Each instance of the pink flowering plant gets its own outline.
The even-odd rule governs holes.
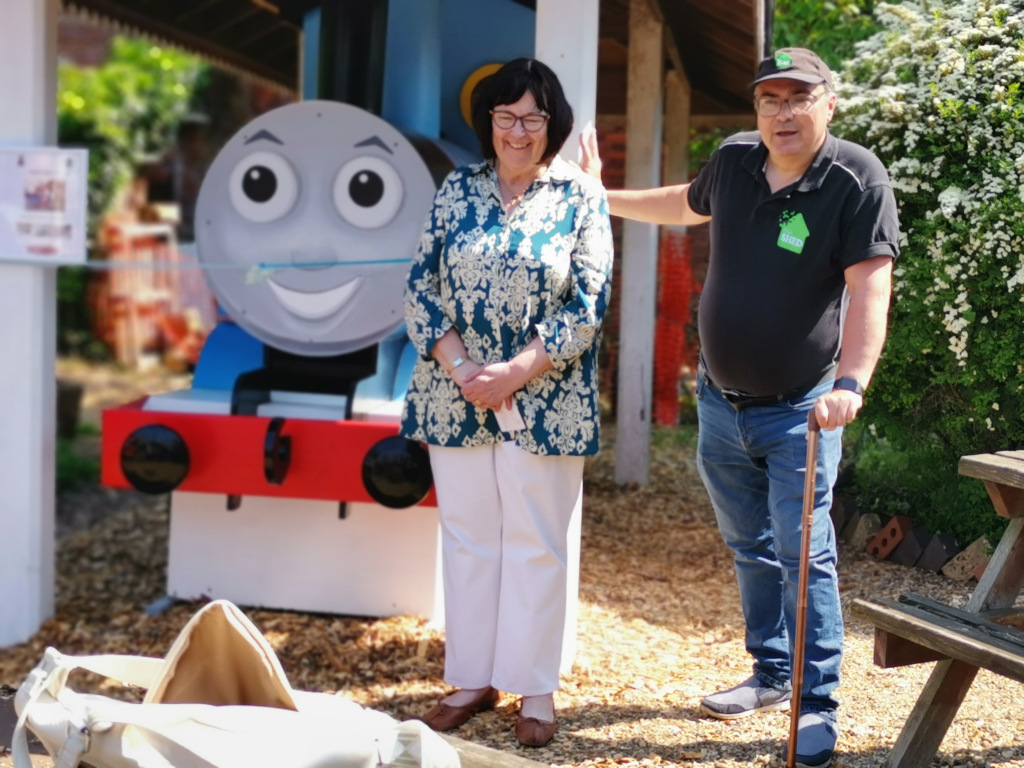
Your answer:
[[[979,482],[957,477],[956,464],[961,455],[1024,447],[1024,93],[1024,1],[971,0],[878,5],[876,12],[884,29],[861,44],[841,73],[835,133],[872,149],[887,167],[897,196],[904,239],[895,271],[889,338],[867,398],[867,404],[853,449],[856,483],[863,501],[890,512],[911,512],[935,532],[951,532],[963,539],[992,530],[993,513]]]

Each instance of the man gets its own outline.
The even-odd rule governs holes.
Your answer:
[[[828,514],[840,456],[842,428],[856,417],[883,345],[893,266],[899,239],[896,205],[885,168],[868,150],[828,134],[836,103],[831,73],[818,56],[806,49],[786,48],[761,62],[753,85],[758,131],[735,135],[723,142],[693,183],[642,191],[609,191],[612,214],[648,222],[691,225],[710,221],[711,253],[699,311],[701,358],[697,393],[699,423],[698,466],[714,506],[722,536],[733,552],[746,626],[746,647],[754,659],[753,676],[733,688],[710,695],[701,701],[702,712],[725,721],[788,706],[797,598],[807,420],[812,408],[821,428],[810,561],[805,664],[796,764],[807,768],[829,766],[837,739],[836,712],[843,634],[836,570],[836,537]],[[595,138],[591,135],[584,149],[584,168],[600,175]]]

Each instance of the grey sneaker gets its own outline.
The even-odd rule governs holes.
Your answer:
[[[789,689],[782,690],[762,685],[756,676],[752,676],[733,688],[704,697],[700,704],[700,710],[711,717],[724,720],[739,719],[763,711],[788,709],[791,693]]]
[[[817,712],[803,712],[798,720],[796,759],[796,768],[828,768],[831,764],[834,751],[837,740],[838,730],[836,725],[830,717]]]

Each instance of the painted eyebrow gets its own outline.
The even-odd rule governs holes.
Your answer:
[[[284,143],[278,138],[267,130],[264,129],[259,131],[251,137],[245,140],[245,145],[246,145],[259,140],[265,140],[273,142],[284,147]]]
[[[354,145],[356,147],[375,146],[393,155],[393,151],[388,147],[381,138],[375,135]]]

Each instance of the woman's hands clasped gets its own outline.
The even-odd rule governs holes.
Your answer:
[[[478,407],[494,410],[499,410],[504,405],[512,406],[514,393],[522,386],[512,365],[507,362],[498,362],[482,366],[472,363],[472,369],[465,374],[453,379],[466,399]],[[463,368],[470,367],[464,364],[453,373],[460,374]]]

